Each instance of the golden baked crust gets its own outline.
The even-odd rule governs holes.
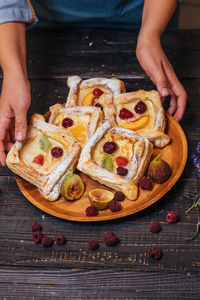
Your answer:
[[[49,200],[52,201],[56,200],[60,194],[60,187],[62,180],[70,171],[75,169],[79,156],[81,148],[79,144],[72,135],[68,133],[63,129],[51,124],[46,123],[44,117],[38,114],[34,114],[31,118],[26,139],[23,143],[16,142],[8,153],[6,162],[8,167],[15,173],[36,186],[44,197]],[[51,150],[55,147],[62,149],[62,157],[56,158],[51,155]],[[40,146],[41,138],[45,136],[50,144],[50,148],[46,150]],[[33,160],[40,155],[43,157],[43,164],[38,164]]]
[[[67,83],[70,90],[67,99],[66,107],[82,106],[85,105],[90,106],[98,104],[102,106],[105,118],[109,120],[114,124],[115,107],[113,104],[113,97],[125,92],[125,87],[123,82],[118,79],[114,78],[110,79],[104,78],[94,78],[83,80],[78,76],[69,77]],[[94,97],[92,94],[95,89],[100,89],[103,93],[98,97]]]
[[[49,119],[49,123],[53,124],[62,128],[67,132],[70,132],[77,140],[81,145],[83,147],[87,142],[89,138],[93,136],[99,123],[103,118],[103,113],[99,108],[92,106],[80,106],[69,108],[62,107],[64,106],[60,104],[54,104],[56,105],[50,107],[50,110],[51,114]],[[67,118],[71,119],[73,123],[74,124],[67,128],[62,127],[62,121],[66,118]]]
[[[167,145],[171,141],[168,135],[164,133],[166,125],[165,114],[161,101],[160,96],[158,92],[154,90],[150,91],[139,90],[135,92],[126,93],[119,95],[114,98],[114,102],[116,106],[116,110],[117,112],[116,117],[116,121],[117,125],[122,127],[131,129],[130,127],[139,134],[145,137],[150,141],[157,147],[161,148]],[[127,120],[127,119],[124,120],[119,117],[119,113],[124,107],[133,113],[133,117]],[[144,113],[140,114],[136,113],[134,108],[140,100],[146,104],[147,109]]]
[[[136,200],[138,196],[138,181],[143,175],[149,162],[152,152],[153,146],[147,139],[136,134],[133,131],[118,127],[112,127],[111,123],[107,120],[102,121],[92,138],[88,142],[83,149],[78,163],[77,168],[91,177],[95,180],[115,190],[123,192],[129,200]],[[114,163],[116,156],[122,155],[128,157],[129,162],[127,166],[128,172],[126,176],[117,175],[116,166],[114,166],[113,172],[103,167],[101,163],[104,151],[103,148],[104,141],[114,141],[117,145],[116,155],[110,155]]]

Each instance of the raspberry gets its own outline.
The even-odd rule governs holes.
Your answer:
[[[153,187],[151,178],[147,177],[147,178],[144,177],[139,180],[139,185],[141,189],[146,190],[152,190],[152,186]]]
[[[103,111],[103,108],[101,104],[98,103],[94,105],[99,108]]]
[[[72,119],[68,118],[64,118],[62,122],[62,126],[65,128],[67,128],[73,126],[74,123]]]
[[[94,206],[90,206],[86,208],[86,215],[89,216],[94,216],[98,215],[98,211]]]
[[[142,114],[147,110],[147,106],[146,105],[143,101],[139,101],[136,105],[134,109],[136,113],[141,114]]]
[[[97,250],[95,249],[99,248],[99,242],[95,240],[92,240],[88,242],[88,246],[90,250]]]
[[[120,202],[124,200],[125,198],[125,194],[124,196],[123,192],[119,191],[116,191],[114,197],[113,201],[114,200]]]
[[[44,163],[44,156],[41,154],[38,155],[34,158],[32,162],[35,163],[36,163],[42,166]]]
[[[39,231],[35,231],[33,234],[32,240],[37,243],[40,243],[43,237],[43,234]]]
[[[124,176],[126,176],[128,173],[128,169],[122,167],[118,167],[117,170],[117,175]]]
[[[47,236],[43,236],[42,238],[42,242],[43,246],[50,247],[53,243],[53,239],[52,238]]]
[[[58,147],[54,147],[53,149],[52,147],[51,154],[54,158],[60,158],[63,154],[63,150],[62,149]]]
[[[157,247],[151,247],[150,249],[149,247],[148,254],[149,256],[157,260],[162,258],[163,254],[163,252],[161,248]]]
[[[96,87],[93,91],[94,98],[98,98],[104,93],[101,89],[97,88]]]
[[[119,155],[116,159],[116,161],[117,165],[122,167],[127,165],[129,161],[127,158],[120,156]]]
[[[67,240],[65,236],[61,234],[57,235],[56,239],[56,243],[59,245],[64,245],[65,244]]]
[[[121,206],[120,202],[112,200],[109,204],[108,207],[112,212],[116,212],[121,210],[122,207]]]
[[[179,217],[177,213],[178,212],[170,211],[169,211],[166,216],[166,221],[169,223],[176,223],[178,221]]]
[[[117,243],[118,241],[119,243],[119,240],[117,236],[111,231],[109,231],[105,233],[104,236],[104,243],[107,245],[113,245]]]
[[[110,154],[111,154],[116,151],[117,147],[116,143],[114,142],[106,142],[103,147],[104,152]]]
[[[40,223],[34,222],[32,225],[32,230],[33,232],[37,231],[41,231],[43,229],[42,225],[38,224]]]
[[[125,120],[125,119],[129,119],[133,117],[134,117],[133,113],[129,110],[125,108],[123,108],[121,110],[120,109],[119,118]]]
[[[161,228],[160,223],[156,221],[155,221],[151,223],[150,226],[150,231],[154,233],[156,233],[160,232]]]

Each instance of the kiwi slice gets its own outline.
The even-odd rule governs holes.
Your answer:
[[[65,178],[62,183],[60,191],[62,196],[64,197],[68,200],[75,200],[80,198],[84,192],[84,185],[82,180],[79,175],[75,174],[72,172],[70,172]]]
[[[102,163],[102,167],[105,168],[111,172],[113,171],[113,162],[111,156],[107,154],[104,154],[103,156]]]
[[[40,146],[41,149],[48,153],[51,148],[52,145],[48,138],[45,134],[43,134],[39,142]]]

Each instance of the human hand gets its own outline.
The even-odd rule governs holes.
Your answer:
[[[19,77],[9,76],[5,76],[3,80],[2,90],[0,97],[0,161],[2,166],[6,166],[6,156],[5,152],[10,150],[12,146],[14,141],[22,141],[26,138],[27,123],[27,119],[26,115],[30,104],[30,86],[29,82],[26,78],[18,76]]]
[[[168,109],[168,113],[175,116],[173,117],[178,121],[180,121],[185,111],[187,102],[187,94],[184,88],[178,79],[174,71],[172,66],[166,56],[161,46],[159,39],[153,39],[149,40],[145,39],[139,37],[136,52],[137,57],[139,62],[141,66],[156,86],[161,96],[162,103],[164,103],[165,97],[171,95],[170,106]]]

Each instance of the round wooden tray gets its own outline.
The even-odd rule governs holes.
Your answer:
[[[16,176],[16,181],[21,191],[30,202],[43,211],[49,214],[63,219],[77,221],[89,222],[109,220],[115,219],[130,215],[140,211],[148,207],[160,199],[163,195],[167,193],[177,181],[181,175],[185,166],[187,158],[187,143],[185,135],[181,127],[172,117],[168,115],[168,134],[173,141],[163,149],[154,148],[154,154],[162,153],[162,158],[168,162],[172,169],[172,174],[168,181],[162,184],[155,184],[152,191],[139,190],[139,198],[135,201],[131,201],[126,199],[121,203],[123,207],[121,211],[112,213],[109,209],[101,210],[97,216],[93,217],[87,217],[85,211],[86,208],[90,205],[88,197],[88,192],[93,188],[98,188],[102,187],[111,190],[88,177],[84,173],[80,174],[85,184],[86,188],[84,193],[81,199],[74,201],[68,201],[61,197],[56,202],[51,202],[42,197],[37,188],[30,184],[20,177]]]

